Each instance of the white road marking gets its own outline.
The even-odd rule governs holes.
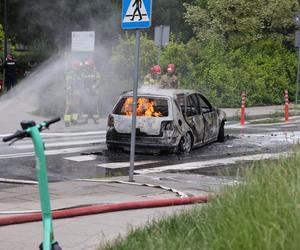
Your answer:
[[[63,142],[49,143],[45,143],[46,148],[52,147],[67,146],[84,145],[96,143],[101,143],[107,141],[104,139],[99,139],[95,140],[88,140],[72,141]],[[32,149],[33,147],[33,145],[31,144],[26,144],[24,145],[18,145],[12,146],[12,148],[19,149]]]
[[[106,131],[102,130],[103,131],[86,132],[76,132],[60,133],[42,133],[41,132],[42,136],[51,137],[70,137],[79,136],[96,135],[102,135],[106,134]]]
[[[106,134],[106,131],[102,130],[101,131],[85,132],[76,132],[58,133],[52,133],[42,132],[41,135],[47,137],[71,137],[78,136],[95,135],[101,135]],[[12,134],[12,133],[10,134],[0,134],[0,138],[7,136]]]
[[[114,162],[110,163],[104,163],[96,165],[99,167],[110,169],[114,169],[125,168],[130,167],[130,162]],[[147,164],[151,164],[160,162],[162,161],[155,161],[148,160],[144,161],[139,161],[134,163],[135,167],[136,166]]]
[[[23,180],[12,179],[4,178],[0,178],[0,182],[9,183],[22,184],[26,184],[35,185],[39,183],[37,181]]]
[[[99,150],[99,146],[92,146],[88,147],[84,147],[70,148],[51,150],[46,150],[45,153],[47,155],[58,155],[63,154],[78,153],[86,151],[95,150]],[[27,152],[27,153],[9,154],[0,155],[0,160],[5,159],[17,158],[24,157],[29,157],[34,156],[34,153],[32,152]]]
[[[142,174],[155,173],[162,172],[170,170],[178,170],[176,171],[185,170],[190,170],[197,169],[222,165],[234,164],[241,161],[252,161],[270,159],[277,159],[282,156],[286,156],[288,154],[286,153],[278,153],[274,154],[260,154],[244,156],[236,157],[226,158],[196,162],[192,162],[180,164],[159,167],[147,169],[137,170],[133,171],[138,174]]]
[[[97,155],[81,155],[83,156],[78,156],[68,157],[64,158],[64,159],[72,161],[80,162],[87,161],[92,161],[96,159],[97,157]]]

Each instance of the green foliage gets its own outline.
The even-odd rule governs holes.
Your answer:
[[[171,63],[176,65],[176,73],[178,76],[180,80],[180,86],[188,88],[193,87],[193,81],[190,80],[193,79],[189,76],[189,72],[193,71],[192,70],[193,63],[191,62],[191,58],[187,52],[187,48],[185,44],[179,41],[174,41],[174,40],[169,43],[167,47],[164,48],[162,52],[160,64],[162,68],[162,73],[166,73],[166,71],[167,65]]]
[[[293,35],[295,29],[294,22],[294,17],[296,12],[299,11],[299,3],[295,0],[289,0],[285,1],[277,0],[269,0],[265,1],[257,0],[250,1],[246,0],[200,0],[193,4],[185,4],[186,11],[185,16],[186,21],[193,27],[194,32],[198,35],[199,39],[209,39],[212,34],[221,36],[224,39],[232,46],[238,46],[251,43],[271,34],[269,33],[276,34]],[[289,35],[285,38],[289,41]]]
[[[132,83],[134,67],[135,44],[136,40],[135,35],[127,33],[122,37],[120,35],[118,45],[114,48],[111,59],[112,71],[116,73],[115,77],[119,84],[124,85],[130,86],[129,83]],[[141,33],[140,42],[140,75],[141,79],[147,74],[150,67],[156,63],[157,50],[154,44],[153,40],[148,39],[147,35]]]
[[[181,0],[158,0],[153,2],[153,27],[162,24],[171,26],[171,41],[168,46],[162,49],[161,56],[161,65],[164,73],[167,64],[172,63],[176,65],[178,78],[182,87],[198,89],[202,92],[218,106],[236,107],[240,105],[240,93],[245,90],[247,94],[246,105],[279,104],[283,103],[283,89],[289,89],[291,100],[294,100],[297,58],[295,49],[293,48],[295,27],[294,16],[300,9],[299,1],[295,0]],[[58,48],[70,44],[71,40],[70,32],[76,30],[96,30],[96,43],[105,44],[114,48],[110,59],[105,58],[110,64],[104,64],[102,73],[106,86],[112,84],[122,90],[131,89],[132,85],[135,47],[135,36],[130,32],[124,32],[118,36],[121,20],[121,1],[99,1],[95,0],[87,1],[63,1],[55,0],[51,1],[41,0],[38,5],[33,0],[23,1],[11,0],[9,4],[8,21],[9,25],[8,36],[12,44],[21,43],[29,46],[29,52],[14,52],[19,63],[25,67],[28,60],[42,61]],[[140,79],[142,79],[152,65],[156,64],[158,51],[153,42],[153,29],[143,30],[141,38],[140,61]],[[0,26],[0,40],[3,39],[3,30]],[[0,15],[3,10],[3,2],[0,2]],[[107,54],[111,54],[110,49]]]
[[[251,46],[242,46],[239,48],[229,48],[223,39],[214,38],[202,43],[197,39],[192,39],[186,44],[172,38],[168,46],[162,49],[161,58],[161,65],[164,72],[168,63],[174,63],[176,66],[181,87],[194,89],[198,89],[212,101],[215,105],[225,107],[238,107],[240,104],[240,95],[242,91],[246,91],[247,97],[246,102],[248,106],[256,105],[277,104],[283,104],[283,93],[285,89],[289,89],[291,101],[294,99],[295,68],[297,63],[296,55],[283,45],[283,36],[277,36],[263,39],[253,42]],[[114,72],[118,72],[118,81],[131,88],[133,73],[135,42],[135,36],[127,34],[120,38],[118,46],[113,50],[112,63]],[[141,55],[140,74],[141,80],[151,65],[156,64],[157,50],[152,41],[146,35],[142,35],[141,40]]]
[[[286,1],[274,0],[263,1],[257,0],[252,1],[242,0],[200,0],[186,5],[185,19],[193,28],[198,43],[195,47],[195,41],[186,45],[200,51],[192,60],[197,71],[195,75],[196,86],[212,99],[217,105],[228,106],[238,106],[240,102],[240,91],[247,91],[246,105],[283,104],[283,92],[286,88],[290,90],[290,96],[293,101],[296,70],[296,57],[295,52],[292,48],[293,37],[295,29],[294,20],[295,13],[300,10],[300,4],[295,0]]]
[[[255,105],[278,104],[283,103],[283,93],[285,89],[289,89],[291,93],[294,93],[294,85],[296,58],[293,54],[282,45],[282,41],[270,39],[261,40],[253,43],[251,48],[244,47],[235,49],[230,49],[222,47],[222,43],[217,43],[213,42],[203,47],[199,46],[199,53],[196,61],[200,61],[195,66],[197,71],[194,73],[196,81],[196,86],[205,94],[217,105],[224,107],[240,106],[240,92],[245,91],[247,95],[246,103],[250,106]],[[293,94],[290,98],[293,99]]]
[[[279,249],[289,249],[294,250],[299,249],[300,241],[298,234],[300,227],[300,213],[299,209],[300,195],[300,155],[299,154],[272,162],[268,161],[255,164],[245,174],[240,184],[227,188],[222,196],[214,198],[207,206],[200,205],[193,210],[188,210],[180,214],[149,224],[145,227],[131,232],[126,239],[119,239],[108,245],[103,249],[117,250],[154,249],[158,250],[189,249],[199,249],[214,250],[229,249],[233,250],[248,249],[264,249],[268,250]]]

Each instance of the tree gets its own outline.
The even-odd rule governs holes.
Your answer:
[[[99,1],[95,0],[85,1],[78,1],[74,0],[64,1],[56,0],[50,1],[42,0],[38,1],[30,0],[24,1],[14,0],[10,0],[8,6],[8,23],[9,37],[14,38],[19,42],[27,45],[36,40],[44,40],[57,47],[64,47],[70,44],[71,35],[71,31],[90,30],[95,30],[99,41],[110,43],[112,39],[117,40],[117,35],[119,31],[119,24],[115,19],[116,15],[115,4],[108,1]],[[3,11],[2,5],[0,10]]]
[[[251,43],[265,37],[277,35],[293,35],[295,29],[294,20],[295,13],[300,10],[300,6],[297,0],[289,0],[285,1],[277,0],[254,0],[250,1],[246,0],[200,0],[192,4],[184,4],[186,9],[185,20],[192,26],[195,33],[202,39],[209,39],[212,35],[222,37],[229,45],[238,46]],[[287,36],[287,40],[290,41],[290,40]]]

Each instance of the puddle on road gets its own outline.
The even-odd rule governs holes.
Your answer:
[[[244,177],[247,171],[255,165],[255,163],[253,162],[244,162],[242,163],[231,164],[224,166],[218,166],[203,168],[185,171],[181,171],[182,173],[191,174],[195,174],[211,176],[228,177],[236,179],[242,177]]]

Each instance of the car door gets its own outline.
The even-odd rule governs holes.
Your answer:
[[[199,103],[200,103],[200,107],[203,115],[204,121],[205,130],[204,133],[204,142],[208,142],[216,139],[218,135],[219,128],[217,111],[213,108],[209,101],[202,95],[201,94],[197,94],[197,98]]]
[[[196,144],[203,143],[205,127],[204,123],[204,119],[203,115],[201,111],[200,104],[197,98],[197,94],[191,94],[186,97],[186,105],[185,109],[186,115],[186,120],[189,125],[192,129],[194,138],[194,144]]]

